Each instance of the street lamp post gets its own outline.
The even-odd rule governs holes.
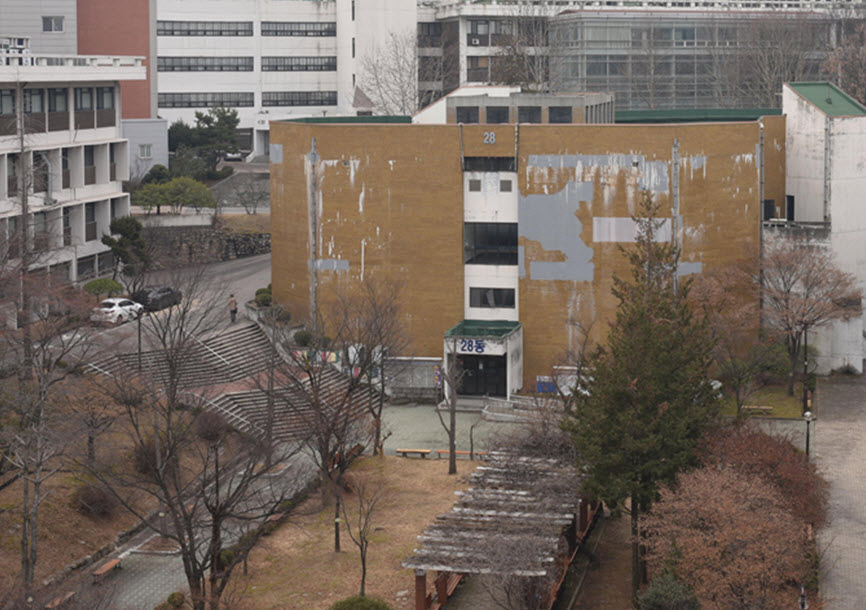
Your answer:
[[[806,423],[805,452],[808,461],[810,452],[810,426],[812,419],[812,412],[807,410],[804,414],[804,418]]]
[[[809,409],[808,402],[808,388],[807,390],[808,382],[808,330],[804,330],[804,351],[803,396],[803,410],[804,418]]]

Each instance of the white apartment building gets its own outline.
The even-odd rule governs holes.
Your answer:
[[[44,271],[57,277],[77,281],[105,271],[113,265],[111,253],[101,240],[113,218],[129,214],[129,195],[122,191],[122,182],[130,177],[128,141],[122,137],[119,81],[144,80],[145,72],[141,57],[54,55],[30,53],[26,37],[1,39],[8,45],[19,47],[0,51],[0,250],[0,260],[13,261],[21,255],[20,231],[26,226],[32,251],[31,264],[34,271]],[[27,215],[24,223],[22,193],[26,190]],[[18,126],[24,122],[23,140]]]
[[[242,148],[260,154],[267,152],[269,121],[297,117],[356,114],[355,87],[361,68],[361,58],[393,33],[416,32],[416,0],[297,0],[289,2],[277,0],[157,0],[158,112],[171,123],[180,119],[192,125],[196,111],[218,106],[237,108],[242,132]]]

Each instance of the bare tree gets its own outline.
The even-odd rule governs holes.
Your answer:
[[[187,271],[172,283],[182,288],[182,303],[145,320],[146,334],[155,349],[146,352],[143,365],[132,364],[103,382],[104,390],[121,411],[118,428],[125,432],[134,459],[122,464],[99,462],[90,472],[106,485],[126,509],[145,521],[150,529],[177,542],[195,609],[218,609],[235,568],[242,563],[259,537],[264,533],[266,520],[280,510],[281,504],[293,495],[300,474],[291,467],[278,474],[260,466],[263,462],[289,465],[301,447],[294,442],[264,444],[255,429],[244,432],[236,430],[208,397],[208,386],[212,388],[220,379],[198,381],[203,387],[190,388],[190,379],[207,349],[201,342],[219,320],[221,294],[210,287],[203,274]],[[151,497],[165,518],[151,518],[136,498]]]
[[[378,513],[387,496],[387,490],[384,486],[384,482],[378,477],[378,473],[369,473],[365,475],[358,474],[352,478],[352,488],[355,497],[351,509],[347,507],[347,503],[343,503],[343,517],[349,537],[359,550],[361,565],[361,578],[359,595],[363,597],[366,593],[367,556]]]
[[[828,23],[802,14],[781,14],[750,20],[750,25],[741,32],[737,54],[727,55],[724,78],[732,85],[741,104],[750,104],[755,107],[777,108],[781,106],[780,93],[783,82],[816,81],[820,70],[820,59],[826,51],[828,43],[827,36]]]
[[[358,82],[360,87],[374,104],[376,114],[409,115],[433,101],[442,95],[444,82],[456,68],[451,54],[446,53],[441,36],[436,40],[426,42],[424,47],[419,48],[418,35],[413,31],[399,33],[391,32],[384,42],[373,45],[361,59],[361,72]]]
[[[701,308],[708,321],[716,341],[713,354],[717,367],[717,375],[733,394],[738,417],[746,400],[760,388],[765,378],[764,373],[777,369],[778,335],[770,329],[761,330],[760,326],[759,289],[752,281],[748,271],[737,265],[701,275],[696,279],[692,296]]]
[[[754,281],[760,285],[763,305],[763,324],[782,335],[790,361],[790,375],[787,393],[793,396],[798,357],[807,351],[803,345],[808,339],[809,331],[825,326],[837,320],[846,320],[860,313],[862,296],[852,275],[839,270],[829,249],[799,236],[770,242],[765,246],[760,274],[755,276]]]
[[[229,178],[230,183],[225,185],[231,190],[225,199],[228,204],[243,208],[248,215],[257,214],[259,208],[267,207],[270,197],[268,174],[262,174],[251,172],[239,172]]]
[[[460,367],[457,351],[457,338],[445,337],[446,353],[440,371],[448,407],[448,424],[444,420],[441,410],[437,407],[436,413],[442,426],[448,435],[449,443],[449,474],[457,474],[456,455],[456,426],[457,394],[463,373]]]
[[[96,461],[96,440],[102,433],[106,432],[115,420],[117,415],[115,406],[106,397],[99,386],[88,379],[82,379],[83,383],[78,387],[67,393],[68,405],[73,416],[83,427],[86,440],[86,462],[89,468],[95,467]]]
[[[841,44],[832,51],[822,65],[822,72],[829,78],[833,79],[841,88],[854,97],[861,103],[866,103],[866,23],[861,23],[856,24],[847,34]]]
[[[321,317],[313,327],[318,331],[310,334],[308,344],[302,348],[295,343],[294,329],[275,329],[273,336],[276,351],[283,357],[277,360],[276,386],[272,394],[277,407],[281,408],[295,425],[295,429],[315,464],[324,484],[323,493],[330,494],[334,502],[334,551],[340,552],[340,523],[342,496],[345,485],[345,475],[353,461],[362,453],[369,439],[365,417],[367,406],[376,400],[372,390],[364,380],[369,371],[355,365],[369,365],[369,359],[352,363],[346,356],[349,346],[364,344],[366,329],[341,313],[339,307],[332,317]],[[341,352],[347,368],[342,368],[337,360]],[[324,335],[325,327],[332,333],[332,338]]]
[[[385,282],[370,279],[361,283],[358,293],[350,296],[340,295],[340,314],[343,318],[342,327],[351,330],[350,335],[353,342],[347,364],[360,371],[365,371],[365,380],[377,391],[368,393],[372,401],[366,405],[373,425],[372,442],[374,454],[384,455],[383,446],[382,416],[386,397],[386,377],[401,372],[396,364],[392,371],[389,356],[403,354],[410,343],[402,321],[400,307],[401,283],[390,281]]]
[[[490,80],[497,83],[522,87],[526,91],[544,92],[557,91],[562,83],[551,81],[562,72],[558,68],[563,59],[558,40],[553,34],[550,19],[558,9],[553,2],[544,0],[537,2],[522,2],[514,4],[510,15],[503,19],[490,21],[490,45],[499,48],[498,53],[491,58]]]
[[[43,285],[39,297],[30,296],[30,313],[23,329],[4,332],[5,355],[9,362],[14,362],[18,375],[18,384],[7,405],[16,424],[6,459],[17,469],[22,483],[22,512],[21,547],[22,586],[27,595],[32,590],[38,554],[39,507],[46,495],[42,485],[61,467],[59,459],[70,433],[57,409],[62,396],[56,391],[59,384],[78,368],[92,345],[90,328],[77,326],[89,310],[87,299],[80,293],[66,287],[54,288]],[[25,285],[38,279],[30,273],[23,277]],[[35,294],[34,288],[23,288],[24,292]]]

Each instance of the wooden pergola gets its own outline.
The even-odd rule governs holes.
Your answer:
[[[418,539],[423,544],[402,565],[415,570],[415,610],[425,610],[443,607],[465,574],[495,574],[528,577],[547,577],[555,583],[550,592],[551,602],[559,587],[566,570],[587,533],[598,507],[578,497],[580,479],[573,464],[551,458],[519,455],[511,451],[493,451],[488,453],[487,460],[472,473],[470,489],[457,493],[458,499],[450,513],[438,516]],[[427,571],[437,571],[433,592],[427,593]]]

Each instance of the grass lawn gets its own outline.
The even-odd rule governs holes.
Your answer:
[[[220,220],[234,233],[252,234],[265,233],[270,233],[270,215],[266,208],[265,213],[249,214],[239,214],[221,215]]]
[[[752,417],[771,417],[800,419],[802,415],[802,384],[798,383],[794,388],[794,396],[788,396],[787,391],[787,385],[765,387],[754,393],[745,401],[745,405],[764,406],[773,406],[772,410],[766,413],[757,410],[746,414]],[[735,417],[736,411],[734,396],[725,396],[722,400],[722,415]]]
[[[326,609],[335,602],[358,593],[361,573],[359,551],[345,532],[341,535],[342,553],[333,552],[333,505],[323,507],[318,492],[297,508],[291,520],[256,546],[249,559],[249,577],[239,577],[237,585],[245,591],[233,606],[242,608]],[[414,591],[414,572],[400,565],[420,544],[416,539],[437,515],[449,512],[455,500],[454,491],[466,488],[467,476],[478,462],[458,461],[458,476],[447,475],[448,460],[426,460],[387,456],[383,459],[375,457],[364,458],[350,472],[350,478],[369,484],[386,486],[387,496],[374,520],[375,531],[368,551],[367,595],[380,598],[395,609],[412,607]],[[355,494],[346,495],[350,521],[356,502]]]

